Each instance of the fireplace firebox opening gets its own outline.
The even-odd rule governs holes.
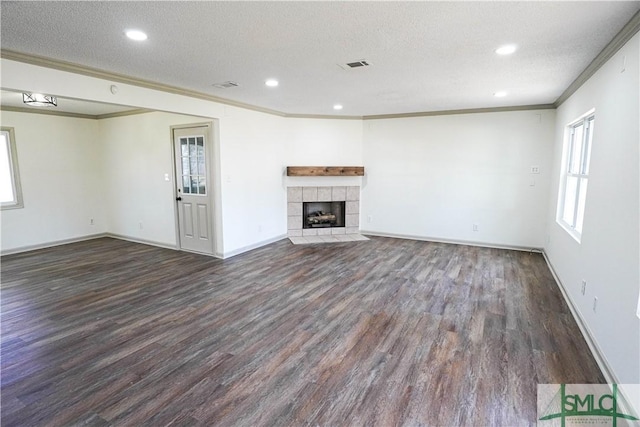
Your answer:
[[[315,228],[345,227],[345,201],[336,201],[334,202],[303,202],[302,226],[304,229]]]

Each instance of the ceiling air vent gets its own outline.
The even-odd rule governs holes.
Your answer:
[[[339,66],[345,70],[353,69],[356,68],[367,67],[371,65],[369,61],[365,60],[358,60],[360,61],[356,61],[343,64],[338,64]]]
[[[240,85],[236,82],[230,81],[226,81],[226,82],[214,84],[212,86],[216,88],[225,89],[234,87],[238,87]]]

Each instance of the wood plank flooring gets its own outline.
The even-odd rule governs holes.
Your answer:
[[[536,422],[536,384],[541,383],[605,383],[541,255],[522,252],[374,237],[370,241],[324,245],[296,246],[284,240],[225,261],[202,256],[105,238],[1,258],[1,426],[99,426],[317,426],[527,426]]]

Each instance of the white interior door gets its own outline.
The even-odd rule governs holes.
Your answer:
[[[214,241],[212,233],[213,215],[211,198],[212,189],[209,170],[210,162],[210,144],[207,138],[209,129],[204,127],[174,129],[174,147],[176,167],[176,177],[175,181],[177,185],[176,197],[178,216],[179,237],[181,249],[209,254],[214,254]]]

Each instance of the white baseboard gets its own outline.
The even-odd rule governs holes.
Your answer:
[[[178,250],[177,246],[148,240],[129,237],[129,236],[105,232],[78,237],[31,245],[24,246],[7,250],[1,250],[0,255],[2,256],[26,252],[53,247],[91,240],[101,238],[111,238],[159,247],[169,249]]]
[[[7,250],[0,250],[0,256],[15,254],[25,252],[63,245],[105,237],[153,246],[167,249],[178,250],[182,250],[178,246],[150,240],[142,239],[114,233],[105,232],[73,238],[20,247]],[[215,254],[208,256],[213,256],[217,258],[226,259],[249,251],[287,238],[286,233],[272,238],[225,253],[216,252]]]
[[[545,260],[569,308],[571,313],[579,328],[595,360],[606,379],[607,383],[614,384],[619,384],[619,380],[611,367],[586,323],[580,313],[575,306],[554,268],[544,249],[542,253]]]
[[[496,244],[492,243],[476,241],[471,241],[439,238],[424,236],[408,235],[362,230],[359,232],[364,235],[413,240],[461,245],[482,247],[500,249],[515,250],[529,252],[542,253],[542,248],[528,247],[524,246]]]
[[[111,237],[106,233],[98,233],[94,234],[66,239],[31,245],[24,246],[6,250],[0,250],[0,255],[2,256],[26,252],[42,249],[58,246],[74,243],[106,237]]]
[[[286,234],[283,234],[263,241],[230,251],[223,254],[222,258],[227,259],[232,257],[269,244],[288,238]]]
[[[115,233],[104,233],[104,237],[108,237],[116,239],[121,240],[153,246],[162,248],[175,250],[179,250],[178,246],[155,241],[137,238],[119,234]]]

